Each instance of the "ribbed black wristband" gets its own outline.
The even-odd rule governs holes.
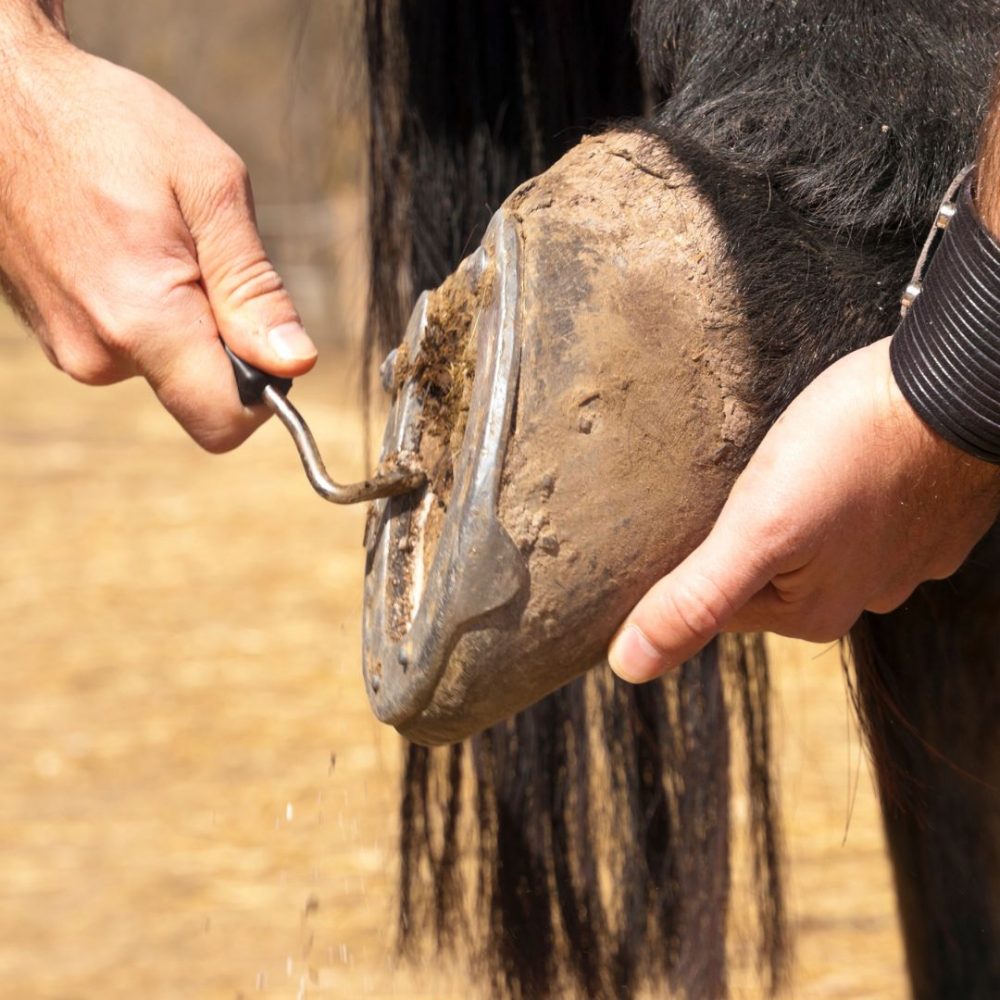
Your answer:
[[[1000,464],[1000,245],[986,229],[973,201],[971,176],[960,186],[954,213],[929,264],[922,287],[895,333],[890,346],[891,367],[899,387],[917,414],[937,433],[961,449],[991,463]]]

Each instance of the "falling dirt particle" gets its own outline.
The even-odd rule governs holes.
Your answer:
[[[584,434],[590,434],[593,428],[593,418],[589,416],[580,416],[578,423],[578,430]]]

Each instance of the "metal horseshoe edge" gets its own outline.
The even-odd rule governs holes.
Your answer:
[[[366,538],[367,557],[364,595],[363,666],[366,688],[373,712],[381,721],[399,727],[429,705],[458,639],[487,615],[512,601],[528,584],[528,568],[523,556],[497,516],[499,489],[517,391],[521,349],[518,332],[519,240],[514,223],[499,210],[493,217],[481,247],[461,264],[474,282],[492,265],[496,276],[492,298],[473,318],[477,360],[467,426],[455,464],[453,488],[430,566],[423,565],[423,526],[434,498],[429,485],[415,494],[378,500],[372,507]],[[382,457],[419,451],[421,402],[411,378],[398,389],[390,412],[383,442]],[[427,328],[427,292],[419,299],[410,318],[403,343],[409,358],[418,357]]]

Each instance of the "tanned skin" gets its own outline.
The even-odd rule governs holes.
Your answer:
[[[645,595],[611,643],[608,661],[623,680],[645,682],[684,662],[721,631],[765,631],[821,642],[842,637],[865,610],[883,614],[899,607],[922,581],[947,578],[957,570],[1000,513],[1000,467],[975,459],[942,439],[921,421],[899,391],[891,371],[887,338],[840,359],[807,387],[774,424],[736,483],[712,531],[701,545]],[[996,88],[983,130],[977,173],[978,206],[990,231],[1000,235],[1000,87]]]
[[[146,377],[161,401],[199,444],[214,452],[238,445],[265,419],[265,408],[242,408],[219,336],[249,362],[278,375],[297,376],[311,368],[317,355],[291,299],[260,243],[247,172],[239,157],[178,101],[145,78],[79,50],[66,37],[62,0],[2,0],[0,16],[0,284],[37,335],[49,359],[68,374],[87,384],[107,384],[138,374]]]

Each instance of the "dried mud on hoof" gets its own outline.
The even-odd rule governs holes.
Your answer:
[[[384,380],[395,396],[383,449],[416,451],[429,483],[418,495],[377,502],[369,525],[365,605],[365,673],[375,714],[419,742],[438,743],[460,739],[530,704],[600,661],[612,633],[644,589],[694,547],[710,526],[736,473],[750,425],[738,400],[745,347],[735,297],[726,280],[716,223],[688,175],[663,151],[636,135],[614,133],[585,140],[548,171],[517,189],[496,214],[481,246],[436,290],[421,297]]]
[[[417,452],[419,465],[428,475],[427,492],[433,497],[422,533],[425,557],[431,556],[440,533],[442,519],[447,509],[454,478],[454,465],[461,447],[468,416],[475,375],[475,352],[471,334],[477,306],[491,296],[491,271],[473,276],[459,270],[428,295],[426,328],[419,352],[397,377],[397,387],[412,381],[422,404],[417,423],[420,440]]]

